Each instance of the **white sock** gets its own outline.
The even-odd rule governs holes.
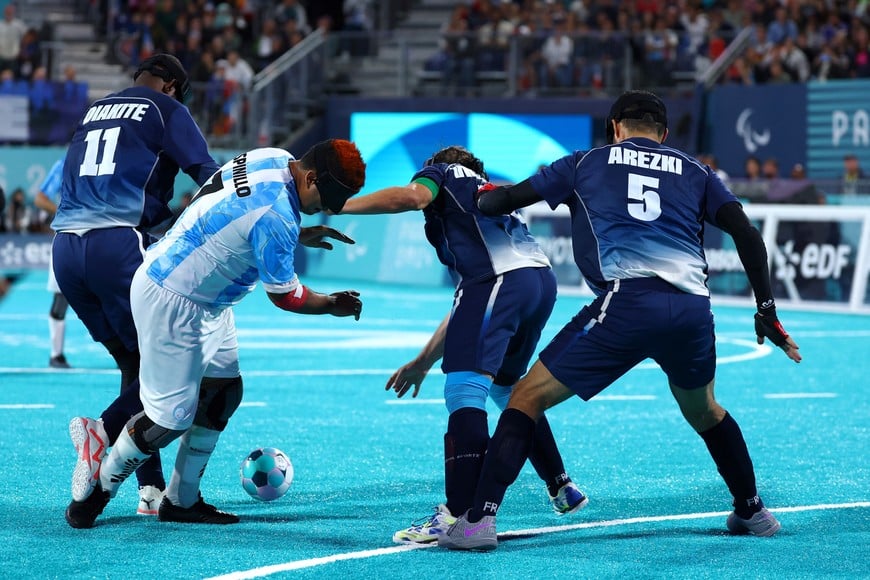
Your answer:
[[[100,470],[100,482],[103,490],[108,491],[111,497],[115,497],[119,487],[137,468],[149,458],[151,454],[147,454],[140,451],[125,428],[118,437],[110,452],[103,461]]]
[[[199,494],[200,482],[209,459],[215,448],[221,431],[211,430],[201,426],[194,425],[180,438],[174,469],[166,490],[166,495],[173,504],[184,508],[190,508],[199,500]]]
[[[53,358],[63,354],[65,331],[65,320],[60,320],[49,316],[49,328],[51,347],[51,357]]]

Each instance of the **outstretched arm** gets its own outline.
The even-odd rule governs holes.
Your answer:
[[[301,314],[328,314],[338,317],[353,316],[358,321],[361,313],[362,305],[358,291],[348,290],[327,295],[312,291],[300,283],[293,291],[282,294],[267,293],[271,301],[278,307],[285,310]]]
[[[381,214],[398,213],[423,209],[432,202],[434,195],[431,189],[419,182],[414,182],[405,186],[396,186],[384,188],[363,196],[356,196],[348,199],[342,209],[341,214]]]
[[[528,178],[512,186],[506,186],[494,187],[489,184],[480,189],[476,197],[478,209],[486,215],[496,215],[509,214],[520,208],[529,206],[543,199],[534,189]]]
[[[394,390],[398,397],[402,397],[412,386],[415,387],[411,397],[417,397],[422,383],[432,366],[443,356],[446,331],[450,316],[448,315],[441,323],[427,343],[415,359],[404,365],[394,372],[386,384],[385,390]]]
[[[774,299],[771,288],[767,253],[761,234],[751,223],[738,202],[728,202],[717,211],[716,220],[720,228],[732,236],[740,259],[754,293],[758,311],[755,316],[755,327],[758,344],[763,344],[765,336],[784,351],[788,357],[796,362],[800,362],[802,358],[798,351],[799,347],[787,333],[777,318]]]

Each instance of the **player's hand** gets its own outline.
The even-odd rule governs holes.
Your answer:
[[[336,229],[323,225],[317,225],[319,226],[305,227],[300,228],[299,243],[307,247],[318,248],[329,250],[333,249],[333,245],[323,238],[331,238],[347,244],[355,244],[354,240]]]
[[[763,344],[766,337],[777,346],[783,350],[790,359],[796,362],[800,362],[802,358],[799,352],[799,347],[787,333],[777,318],[775,310],[772,310],[763,314],[759,312],[755,314],[755,330],[758,344]]]
[[[333,293],[329,295],[330,305],[330,314],[337,317],[354,316],[355,320],[359,320],[362,307],[362,303],[359,298],[359,292],[351,290]]]
[[[415,398],[418,394],[422,383],[431,367],[422,364],[418,359],[416,359],[406,364],[394,372],[386,384],[385,390],[394,390],[399,398],[403,397],[410,388],[415,387],[411,398]]]

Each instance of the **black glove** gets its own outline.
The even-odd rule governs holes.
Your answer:
[[[771,307],[770,308],[760,309],[755,315],[755,330],[757,337],[758,344],[762,344],[765,337],[769,339],[778,347],[783,348],[786,344],[789,336],[777,318],[775,308]]]
[[[329,295],[331,306],[330,314],[340,317],[347,316],[354,316],[355,320],[359,320],[362,307],[362,301],[358,298],[359,292],[351,290],[333,293]]]

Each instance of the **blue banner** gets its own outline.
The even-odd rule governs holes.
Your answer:
[[[778,161],[781,177],[788,177],[791,168],[798,163],[806,166],[807,125],[806,121],[807,93],[806,86],[801,84],[741,86],[734,85],[715,87],[711,92],[707,102],[703,149],[716,155],[720,167],[732,177],[745,177],[744,164],[748,157],[753,156],[763,161],[772,157]],[[809,176],[815,177],[811,170]]]
[[[539,167],[573,151],[589,149],[592,143],[592,123],[590,115],[572,114],[516,114],[443,112],[359,112],[352,115],[350,121],[350,137],[358,146],[368,167],[364,194],[384,187],[408,184],[415,173],[436,150],[447,145],[463,145],[483,160],[490,179],[497,183],[515,183],[535,173]],[[309,257],[308,271],[319,276],[343,278],[374,279],[378,281],[428,285],[449,284],[449,278],[424,234],[422,212],[408,212],[385,216],[329,216],[330,224],[356,239],[357,244]]]
[[[808,96],[807,115],[808,137],[807,141],[809,174],[814,177],[835,178],[841,177],[844,168],[843,157],[850,154],[857,156],[860,166],[866,168],[870,167],[870,103],[867,98],[870,93],[870,80],[844,80],[842,81],[814,82],[808,83]]]

